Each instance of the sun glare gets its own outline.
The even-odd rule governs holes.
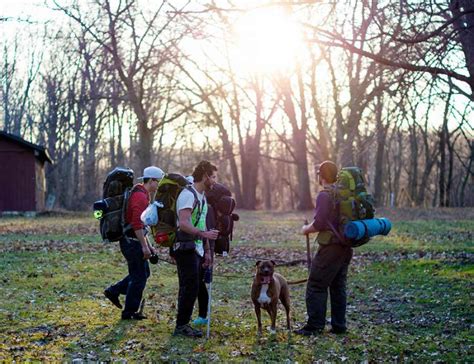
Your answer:
[[[295,60],[299,58],[303,51],[304,45],[301,27],[284,11],[277,9],[262,9],[247,13],[237,20],[233,27],[233,43],[235,46],[232,59],[235,66],[240,70],[247,73],[270,73],[288,70],[294,66]]]

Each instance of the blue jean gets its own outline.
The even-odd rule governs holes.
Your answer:
[[[143,293],[147,280],[150,275],[150,270],[148,261],[143,259],[143,254],[140,242],[137,239],[125,238],[120,239],[120,249],[127,262],[128,268],[128,275],[120,281],[108,288],[108,289],[112,294],[117,295],[121,294],[126,295],[125,306],[123,310],[123,314],[130,314],[138,311],[142,298]]]

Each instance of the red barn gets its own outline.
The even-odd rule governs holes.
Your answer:
[[[33,144],[17,136],[1,131],[0,132],[0,212],[19,211],[17,212],[41,211],[45,209],[45,175],[44,168],[45,162],[53,163],[46,149],[41,146]]]

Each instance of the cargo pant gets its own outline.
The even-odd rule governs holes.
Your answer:
[[[321,330],[325,327],[328,293],[329,290],[331,304],[331,324],[333,329],[346,330],[346,284],[348,268],[353,253],[351,247],[336,243],[332,243],[328,245],[320,246],[312,261],[311,268],[307,284],[306,295],[306,304],[308,316],[308,320],[307,325],[316,330]]]

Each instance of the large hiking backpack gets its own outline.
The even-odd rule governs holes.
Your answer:
[[[195,196],[195,202],[193,209],[198,205],[198,201],[194,191],[190,188],[191,184],[184,176],[176,173],[171,173],[165,175],[160,181],[158,187],[155,200],[161,202],[163,207],[158,208],[158,224],[151,227],[152,234],[157,244],[163,247],[172,247],[176,243],[177,225],[177,219],[176,202],[180,193],[183,189],[188,188]]]
[[[324,243],[328,243],[334,233],[339,240],[349,244],[353,247],[357,247],[367,243],[370,239],[367,235],[359,239],[348,239],[344,237],[344,226],[351,221],[354,221],[374,218],[375,212],[373,197],[367,191],[362,170],[358,167],[344,167],[339,171],[336,183],[327,190],[333,197],[338,215],[338,227],[330,226],[332,231],[325,231],[318,234],[317,242]]]
[[[93,207],[95,216],[100,219],[100,233],[104,242],[112,242],[120,240],[131,227],[125,223],[125,213],[128,201],[133,185],[134,171],[128,168],[117,167],[107,175],[106,179],[103,186],[103,199],[95,202]]]
[[[235,206],[235,202],[229,189],[227,189],[223,184],[216,183],[210,191],[206,192],[207,201],[210,207],[208,211],[208,227],[219,230],[219,235],[215,242],[214,249],[214,253],[226,255],[230,249],[230,243],[232,240],[234,221],[238,220],[239,216],[233,212]]]

